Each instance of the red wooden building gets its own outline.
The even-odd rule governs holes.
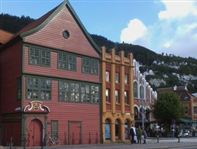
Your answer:
[[[77,144],[100,143],[100,96],[100,52],[82,24],[68,1],[64,0],[61,4],[34,22],[27,26],[18,33],[7,43],[0,49],[0,72],[1,70],[0,80],[0,144],[7,145],[11,141],[16,145],[23,145],[24,143],[28,146],[39,146],[46,142],[50,143],[67,144]]]

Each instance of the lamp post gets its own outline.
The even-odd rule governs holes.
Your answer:
[[[142,106],[141,114],[142,122],[142,129],[144,129],[144,121],[145,117],[144,110],[144,99],[140,99],[142,100],[141,106]]]
[[[142,129],[146,128],[145,127],[145,108],[144,110],[145,104],[146,90],[146,82],[145,78],[142,79],[143,83],[142,93],[141,100],[141,105],[142,109],[141,113],[142,117]]]

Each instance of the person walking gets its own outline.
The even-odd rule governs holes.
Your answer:
[[[146,144],[147,134],[145,129],[143,127],[142,132],[143,140],[143,144]]]
[[[131,125],[130,132],[130,136],[131,144],[135,143],[134,140],[135,133],[134,132],[134,127],[135,126]]]
[[[142,130],[140,126],[139,126],[137,130],[137,136],[138,144],[141,144],[142,134]]]

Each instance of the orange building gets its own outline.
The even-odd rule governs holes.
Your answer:
[[[122,50],[119,55],[116,55],[115,51],[116,50],[112,49],[111,53],[107,53],[105,48],[103,46],[102,51],[102,140],[104,143],[111,142],[124,142],[129,140],[129,129],[131,124],[134,120],[134,111],[133,84],[133,57],[130,53],[126,58]]]

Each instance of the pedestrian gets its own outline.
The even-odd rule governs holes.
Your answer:
[[[130,136],[131,144],[135,143],[134,142],[134,135],[135,137],[134,131],[134,127],[135,126],[131,125],[130,132]]]
[[[143,140],[143,144],[146,144],[147,134],[145,129],[143,128],[142,132]]]
[[[140,126],[139,126],[137,130],[137,136],[138,144],[141,144],[142,134],[142,130]]]
[[[176,126],[175,132],[175,136],[178,140],[178,144],[180,141],[180,131],[178,126]]]

